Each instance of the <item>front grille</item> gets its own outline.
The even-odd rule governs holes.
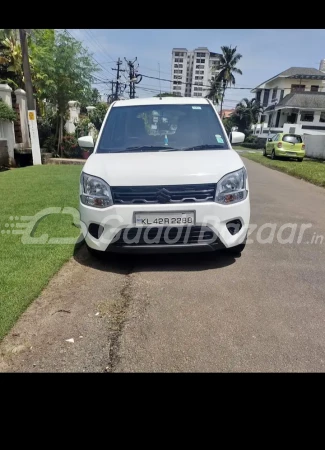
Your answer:
[[[191,227],[151,227],[135,228],[137,227],[123,229],[115,236],[110,246],[120,247],[123,246],[135,246],[139,245],[143,246],[148,245],[177,245],[209,243],[213,243],[217,240],[217,236],[209,227],[193,226]]]
[[[155,204],[178,203],[203,202],[214,201],[216,185],[214,184],[192,184],[188,185],[178,185],[156,186],[111,187],[111,190],[114,204]]]

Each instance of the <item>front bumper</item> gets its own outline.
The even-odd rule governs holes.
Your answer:
[[[103,209],[94,208],[80,203],[80,218],[85,235],[85,240],[87,245],[92,248],[101,251],[114,251],[125,252],[130,251],[157,252],[162,251],[167,252],[206,251],[211,251],[218,248],[231,247],[238,245],[244,242],[246,237],[250,218],[250,203],[249,192],[247,197],[244,201],[236,203],[232,205],[222,205],[214,202],[198,203],[177,204],[123,205],[116,205]],[[185,212],[187,211],[195,211],[196,221],[196,226],[205,227],[211,230],[217,239],[214,243],[206,242],[198,244],[188,244],[146,245],[126,246],[117,248],[113,243],[116,239],[116,235],[124,229],[136,227],[134,221],[134,212]],[[227,228],[227,223],[239,219],[242,225],[241,229],[233,236]],[[96,224],[101,226],[101,233],[98,238],[94,237],[89,231],[90,224]]]

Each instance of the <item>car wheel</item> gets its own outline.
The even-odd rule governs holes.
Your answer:
[[[273,148],[271,155],[271,159],[274,160],[276,159],[275,151]]]
[[[98,259],[103,259],[105,257],[106,253],[102,251],[97,250],[90,247],[86,244],[87,249],[90,255],[96,257]]]
[[[243,242],[243,243],[233,247],[227,248],[226,251],[227,254],[236,255],[240,255],[245,248],[246,246],[246,242]]]
[[[267,157],[265,156],[267,156],[266,150],[266,146],[263,150],[263,156]]]
[[[225,249],[227,254],[230,255],[237,255],[239,256],[246,246],[246,241],[247,237],[246,235],[245,241],[238,245],[235,245],[235,247],[230,247]]]
[[[298,162],[302,162],[303,160],[303,158],[298,158],[297,160]]]

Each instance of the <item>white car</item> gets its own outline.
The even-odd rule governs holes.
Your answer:
[[[79,146],[84,149],[94,147],[93,152],[84,165],[80,180],[80,217],[87,247],[91,253],[108,252],[188,252],[224,249],[238,254],[244,249],[250,217],[249,190],[246,169],[239,155],[231,148],[231,142],[242,142],[245,134],[234,132],[228,137],[213,104],[205,98],[175,97],[155,97],[118,101],[114,102],[109,108],[95,145],[91,136],[78,138]]]

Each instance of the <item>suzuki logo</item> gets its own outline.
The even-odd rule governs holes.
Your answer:
[[[157,199],[159,203],[169,203],[171,199],[171,197],[168,190],[164,188],[163,188],[159,190],[157,194]]]

